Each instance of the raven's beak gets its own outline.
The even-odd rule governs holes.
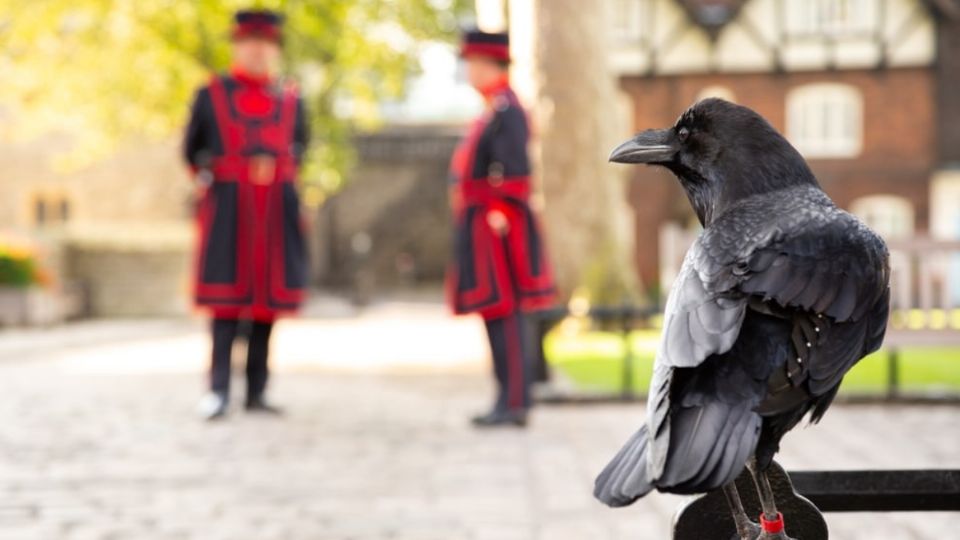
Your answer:
[[[619,163],[663,163],[672,161],[677,151],[673,130],[669,129],[647,130],[642,132],[615,148],[609,157],[609,161]]]

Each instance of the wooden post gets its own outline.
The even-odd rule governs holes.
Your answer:
[[[888,366],[887,395],[887,399],[891,401],[895,400],[899,397],[900,375],[899,356],[899,347],[893,347],[888,351],[887,362]]]
[[[634,359],[632,342],[631,337],[632,323],[632,310],[629,306],[624,305],[621,315],[621,328],[624,345],[624,353],[622,371],[622,399],[626,401],[631,400],[635,397],[633,381],[633,365]]]

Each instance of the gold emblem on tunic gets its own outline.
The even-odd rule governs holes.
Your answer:
[[[266,154],[260,154],[250,157],[250,163],[249,176],[252,183],[256,185],[269,185],[274,182],[276,175],[276,157]]]

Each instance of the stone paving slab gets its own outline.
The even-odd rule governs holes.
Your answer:
[[[592,479],[643,417],[641,405],[552,406],[539,409],[529,430],[477,432],[467,426],[466,418],[485,404],[491,389],[480,363],[458,362],[455,369],[381,369],[389,363],[369,360],[374,369],[343,370],[341,357],[333,367],[319,360],[312,366],[303,350],[297,363],[280,359],[272,394],[290,410],[282,421],[247,416],[237,409],[226,422],[210,425],[197,421],[193,410],[202,388],[203,338],[199,328],[186,325],[181,336],[165,332],[58,349],[48,333],[43,357],[0,362],[0,540],[111,539],[511,540],[667,539],[671,517],[683,498],[655,494],[624,510],[609,510],[591,498]],[[834,407],[820,426],[798,430],[786,439],[781,461],[791,469],[960,467],[960,426],[957,407],[846,405]],[[829,515],[833,538],[845,540],[956,538],[960,514]],[[279,328],[277,350],[311,347],[322,357],[323,339],[312,343],[308,336],[331,336],[330,320],[307,320]],[[375,328],[412,328],[392,319],[368,322]],[[169,356],[176,369],[166,369],[155,355]],[[417,347],[414,336],[394,348]],[[484,352],[460,350],[460,357],[482,356]],[[453,326],[452,333],[473,331]],[[376,349],[360,344],[373,357]]]

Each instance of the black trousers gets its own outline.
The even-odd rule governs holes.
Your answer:
[[[530,330],[523,314],[519,310],[505,317],[487,320],[485,322],[494,363],[494,371],[498,387],[496,405],[497,410],[509,410],[526,409],[531,406],[530,390],[532,379],[532,362],[527,338]]]
[[[229,396],[231,373],[231,363],[233,346],[242,324],[249,329],[246,370],[248,400],[260,398],[264,392],[269,375],[268,357],[269,345],[273,324],[254,321],[242,321],[234,319],[214,319],[212,323],[213,345],[210,381],[212,391],[225,396]]]

